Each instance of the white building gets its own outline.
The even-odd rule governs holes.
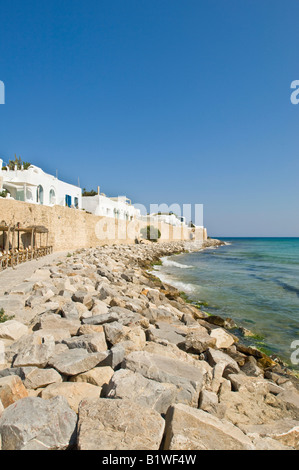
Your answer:
[[[50,206],[58,205],[72,207],[82,209],[82,192],[81,188],[71,184],[66,183],[51,175],[46,173],[40,168],[32,165],[27,169],[17,169],[17,165],[13,171],[6,167],[3,168],[3,160],[0,159],[0,191],[8,190],[8,197],[25,202]]]
[[[95,215],[99,216],[103,216],[113,218],[121,220],[125,220],[129,221],[140,216],[140,210],[134,207],[129,199],[125,196],[121,196],[110,198],[103,194],[98,194],[94,196],[88,196],[82,197],[82,206],[86,211],[90,212]]]
[[[163,222],[169,224],[173,226],[179,226],[186,225],[185,218],[186,217],[179,217],[176,215],[172,213],[154,213],[156,214],[151,214],[147,217],[152,221]]]

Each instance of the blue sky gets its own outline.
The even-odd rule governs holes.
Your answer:
[[[299,5],[297,0],[111,0],[33,0],[0,0],[0,78],[6,86],[6,104],[0,106],[0,157],[7,160],[16,154],[49,172],[75,185],[80,177],[81,186],[90,189],[100,185],[102,191],[111,196],[125,194],[135,202],[147,205],[161,203],[204,204],[204,222],[211,236],[299,236],[298,197],[299,107],[290,103],[291,81],[299,79],[299,32],[298,23]]]

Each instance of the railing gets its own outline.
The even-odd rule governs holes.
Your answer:
[[[53,246],[46,246],[32,249],[30,247],[23,250],[11,250],[7,252],[5,251],[0,251],[0,271],[1,271],[10,267],[14,267],[19,264],[35,259],[36,260],[53,252]]]

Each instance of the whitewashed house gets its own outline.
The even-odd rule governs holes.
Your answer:
[[[3,167],[3,160],[0,159],[0,191],[8,190],[8,196],[16,200],[23,201],[29,203],[51,206],[58,205],[82,209],[82,190],[77,186],[64,182],[53,176],[44,172],[41,168],[32,165],[27,169],[17,169],[17,165],[13,171],[7,167]]]
[[[186,217],[179,217],[173,213],[153,213],[148,216],[149,219],[153,221],[162,222],[169,224],[173,226],[181,226],[186,225],[185,218]]]
[[[94,196],[82,196],[82,208],[91,213],[98,216],[103,216],[123,220],[129,221],[140,216],[140,210],[134,207],[131,202],[126,196],[122,196],[114,197],[110,198],[103,194],[98,194]]]

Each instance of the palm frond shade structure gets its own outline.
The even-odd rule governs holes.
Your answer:
[[[0,235],[0,270],[4,269],[8,267],[13,267],[20,263],[34,259],[37,259],[53,252],[53,247],[49,245],[48,241],[49,231],[45,226],[39,225],[35,225],[26,227],[22,227],[20,223],[7,225],[3,220],[0,225],[0,234],[2,231],[2,236]]]

